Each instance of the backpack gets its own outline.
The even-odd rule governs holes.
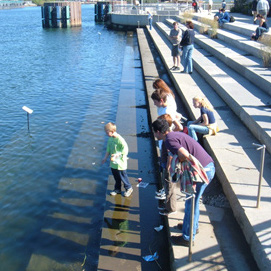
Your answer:
[[[235,20],[236,19],[232,16],[230,16],[230,21],[228,22],[234,22]]]

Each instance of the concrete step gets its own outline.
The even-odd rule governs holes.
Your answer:
[[[268,101],[271,105],[271,97],[263,92],[253,85],[246,82],[241,84],[241,77],[238,75],[225,65],[202,49],[195,49],[193,57],[194,67],[203,77],[216,91],[228,105],[250,130],[259,141],[266,145],[269,152],[271,152],[271,126],[270,122],[266,122],[265,119],[267,117],[271,119],[271,112],[267,110],[263,112],[263,108],[268,108]],[[167,38],[170,30],[168,26],[163,23],[157,23],[157,25],[161,31],[165,34]],[[180,28],[184,30],[186,28],[181,25]]]
[[[232,15],[236,20],[236,21],[231,23],[227,23],[223,24],[223,29],[226,29],[232,32],[234,32],[248,37],[249,39],[251,35],[251,34],[256,31],[257,25],[252,24],[252,17],[235,13],[231,13],[230,15]],[[203,17],[211,19],[213,19],[215,14],[209,15],[208,14],[203,12],[204,13],[194,13],[192,18],[198,20]],[[264,33],[264,35],[271,35],[271,34],[269,31],[268,33]]]
[[[260,88],[268,94],[271,95],[271,78],[270,76],[271,70],[263,67],[261,61],[257,58],[252,56],[248,56],[246,51],[240,50],[241,46],[236,49],[235,44],[231,45],[219,40],[210,38],[206,35],[198,34],[195,38],[195,43],[199,45],[202,48],[209,52],[217,58],[233,69],[252,83]],[[165,21],[171,25],[175,21],[173,20],[169,19]],[[234,39],[230,39],[231,41],[235,41]]]
[[[248,37],[249,36],[243,34],[242,31],[238,32],[234,32],[229,29],[225,27],[225,28],[221,29],[217,29],[217,38],[220,40],[224,41],[229,44],[252,55],[260,59],[262,59],[262,54],[263,50],[266,50],[266,46],[259,42],[256,42],[252,40],[250,40],[250,36]],[[195,20],[192,20],[195,29],[199,32],[201,31],[203,24],[201,22],[194,19]],[[250,35],[254,32],[255,32],[255,28],[254,31],[250,31]],[[235,27],[238,28],[238,25]],[[178,18],[182,18],[181,16]]]
[[[172,65],[172,58],[170,53],[170,49],[165,43],[159,33],[154,29],[149,32],[175,86],[185,105],[190,113],[190,118],[195,119],[199,114],[192,105],[192,98],[197,95],[202,96],[206,96],[216,109],[216,117],[221,131],[215,136],[209,136],[204,138],[204,146],[215,160],[216,166],[216,173],[230,202],[234,214],[243,231],[250,246],[255,259],[258,265],[261,270],[270,270],[271,266],[271,257],[270,250],[271,240],[267,235],[270,231],[270,221],[271,217],[269,211],[271,206],[270,187],[266,180],[270,181],[271,171],[271,167],[265,167],[265,177],[262,192],[265,196],[260,209],[255,208],[256,204],[258,175],[257,169],[259,161],[259,155],[252,146],[252,142],[258,142],[255,138],[233,113],[216,92],[209,87],[205,89],[206,82],[194,71],[192,76],[168,70]],[[271,163],[270,155],[266,154],[267,164]],[[232,103],[237,103],[233,99]],[[219,75],[213,75],[220,77]]]

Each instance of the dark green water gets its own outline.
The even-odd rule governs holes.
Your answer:
[[[39,7],[9,10],[0,10],[0,113],[1,117],[0,164],[1,173],[0,184],[0,271],[36,270],[94,270],[97,262],[106,186],[109,169],[100,165],[107,139],[103,131],[104,122],[115,120],[126,38],[125,33],[108,31],[100,25],[94,25],[94,5],[82,5],[82,28],[47,30],[41,28],[41,12]],[[27,117],[21,106],[27,106],[34,110],[30,118],[30,133],[27,128]]]

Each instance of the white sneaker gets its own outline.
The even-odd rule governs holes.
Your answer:
[[[124,197],[129,197],[132,193],[133,192],[133,188],[130,188],[124,192]]]
[[[158,195],[165,194],[165,191],[163,187],[161,190],[160,188],[160,190],[155,192],[157,196]]]
[[[157,196],[159,195],[155,196],[155,199],[161,200],[165,200],[166,199],[166,195],[164,194],[159,196]]]
[[[121,194],[121,190],[114,190],[110,192],[111,197],[112,196],[116,196],[117,194]]]

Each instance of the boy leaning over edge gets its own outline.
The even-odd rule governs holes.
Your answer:
[[[125,190],[124,195],[125,197],[129,197],[132,193],[133,189],[129,181],[128,176],[126,171],[127,167],[128,146],[124,138],[119,135],[116,131],[116,126],[113,122],[109,122],[104,127],[106,134],[110,137],[107,143],[107,147],[105,155],[103,161],[102,159],[102,164],[106,163],[105,162],[110,154],[110,164],[111,170],[115,180],[115,186],[114,190],[109,195],[114,196],[121,193],[121,182],[123,182]]]

